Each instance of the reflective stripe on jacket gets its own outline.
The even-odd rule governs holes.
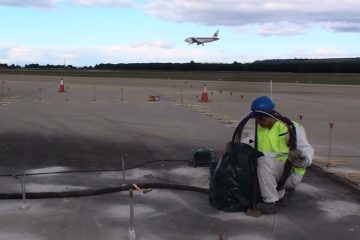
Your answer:
[[[287,156],[290,150],[287,144],[288,138],[288,127],[279,121],[274,123],[271,129],[266,128],[258,126],[257,134],[258,144],[257,146],[259,151],[260,151],[266,155],[268,154],[273,155],[277,159],[281,161],[287,161]],[[305,171],[305,168],[293,167],[294,172],[300,175],[304,175]]]

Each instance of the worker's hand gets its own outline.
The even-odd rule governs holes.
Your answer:
[[[297,149],[293,149],[295,150],[290,150],[288,156],[288,160],[291,162],[294,167],[298,167],[305,168],[307,166],[307,162],[305,157],[303,156],[301,151]]]

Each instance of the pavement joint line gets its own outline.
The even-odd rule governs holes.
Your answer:
[[[181,104],[175,104],[177,105],[185,107],[188,107],[204,115],[215,117],[215,118],[217,121],[228,123],[224,125],[227,127],[236,128],[239,121],[237,120],[232,120],[228,115],[224,114],[222,114],[214,113],[208,110],[204,109],[205,108],[199,105],[194,105],[190,106],[187,104],[183,104],[179,103]],[[222,119],[221,117],[228,118],[230,119]],[[216,118],[215,115],[216,116],[218,116],[217,120]],[[220,116],[220,118],[218,117]]]
[[[202,107],[202,106],[197,104],[193,104],[194,107]]]
[[[187,103],[186,103],[183,105],[189,108],[193,107],[192,106],[191,104]]]
[[[214,117],[217,116],[217,117],[221,116],[221,114],[214,112],[213,113]]]
[[[225,122],[228,120],[221,115],[218,115],[217,118],[217,120],[221,121],[219,122],[224,122],[225,120]]]
[[[229,115],[225,114],[223,114],[224,118],[231,119],[231,117]]]
[[[226,122],[230,124],[238,124],[239,122],[240,121],[229,119],[223,119],[219,121],[224,122]]]
[[[190,107],[195,110],[199,110],[203,109],[203,107]]]
[[[208,113],[210,111],[203,109],[201,110],[195,110],[201,113]]]
[[[325,161],[315,160],[313,161],[319,164],[324,164],[324,167],[331,167],[341,165],[349,165],[350,163],[350,161],[344,160],[331,160]]]
[[[232,124],[227,124],[223,126],[233,128],[235,129],[237,126],[231,125]]]

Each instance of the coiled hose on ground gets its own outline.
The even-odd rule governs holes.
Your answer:
[[[89,189],[72,191],[58,192],[30,192],[26,193],[26,199],[36,199],[59,198],[69,198],[91,196],[119,192],[123,191],[127,191],[131,188],[134,189],[133,184],[129,184],[131,185],[126,185],[118,187],[112,187],[96,189]],[[204,188],[202,188],[186,185],[175,184],[155,183],[139,183],[135,184],[140,188],[147,189],[147,188],[160,189],[169,189],[176,190],[191,191],[206,194],[208,194],[209,190]],[[0,199],[23,199],[22,193],[0,193]]]
[[[134,189],[133,184],[112,187],[93,189],[89,189],[69,191],[55,192],[26,192],[26,199],[35,199],[58,198],[66,198],[81,197],[90,196],[113,193],[118,192],[124,191],[128,191],[130,188]],[[45,175],[49,174],[70,173],[81,173],[100,172],[119,171],[133,169],[138,168],[144,165],[153,163],[158,162],[190,162],[187,160],[155,160],[146,162],[140,164],[129,168],[119,169],[90,170],[82,170],[64,171],[50,172],[38,173],[8,174],[4,174],[0,175],[0,177],[10,177],[21,178],[22,176],[26,176]],[[186,185],[179,184],[159,183],[135,183],[140,188],[145,189],[149,188],[158,189],[167,189],[187,191],[191,191],[206,194],[210,193],[208,189]],[[0,193],[0,199],[23,199],[23,193]]]

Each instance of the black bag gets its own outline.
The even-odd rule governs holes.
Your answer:
[[[242,143],[234,143],[231,148],[230,152],[223,154],[219,161],[211,167],[210,172],[211,173],[209,195],[210,204],[216,209],[228,212],[244,211],[252,207],[254,196],[256,197],[260,194],[253,195],[254,175],[256,178],[256,161],[258,154],[252,146]],[[256,180],[254,184],[258,184]]]
[[[210,167],[210,180],[209,197],[210,203],[214,208],[228,212],[241,211],[245,211],[251,207],[255,208],[256,203],[260,201],[260,196],[257,178],[257,159],[263,154],[257,151],[257,144],[256,134],[254,140],[255,144],[255,148],[241,142],[241,136],[245,126],[249,119],[257,117],[259,113],[255,112],[251,112],[240,122],[235,130],[232,138],[230,150],[222,155],[221,159]],[[290,149],[293,149],[296,144],[296,135],[295,128],[291,121],[272,110],[271,116],[282,121],[288,126],[289,132],[289,143]],[[282,179],[278,185],[281,187],[288,176],[288,171],[284,171]],[[255,121],[255,132],[257,132],[257,124]]]

